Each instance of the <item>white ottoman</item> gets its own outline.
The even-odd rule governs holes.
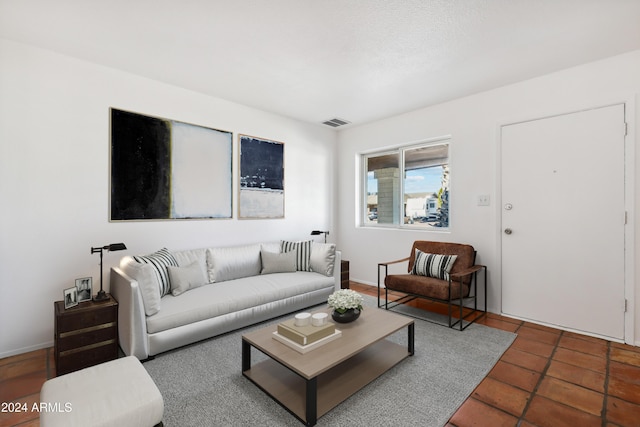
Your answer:
[[[164,408],[163,398],[152,379],[136,357],[129,356],[104,363],[48,380],[43,384],[40,395],[40,423],[42,427],[62,426],[67,427],[77,426],[152,427],[162,422]]]

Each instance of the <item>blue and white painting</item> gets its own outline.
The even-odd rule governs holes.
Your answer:
[[[239,135],[240,157],[239,219],[284,218],[284,143],[245,135]]]

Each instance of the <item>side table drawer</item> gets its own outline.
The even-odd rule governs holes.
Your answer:
[[[98,309],[67,314],[58,319],[58,333],[77,330],[79,328],[85,328],[108,323],[115,322],[117,317],[117,310],[116,306],[111,306]]]
[[[102,325],[81,329],[74,331],[64,332],[59,334],[58,343],[58,351],[62,353],[66,352],[67,350],[79,348],[106,341],[113,340],[116,338],[116,322],[110,322]]]
[[[97,343],[97,347],[71,350],[67,352],[59,354],[57,361],[56,372],[57,376],[72,372],[115,359],[118,357],[118,349],[116,341]]]

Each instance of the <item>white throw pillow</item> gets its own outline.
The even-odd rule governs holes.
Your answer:
[[[268,242],[262,243],[260,244],[261,248],[262,251],[266,251],[274,253],[278,253],[282,251],[280,249],[281,245],[280,241],[274,241],[272,242]]]
[[[137,262],[130,256],[126,256],[121,259],[120,267],[126,275],[137,282],[141,292],[145,314],[151,316],[157,313],[160,309],[161,304],[160,285],[153,267],[151,265]]]
[[[318,243],[314,242],[311,247],[310,260],[310,270],[331,277],[334,273],[336,245],[327,243]]]
[[[207,267],[207,248],[200,248],[198,249],[191,249],[176,251],[172,251],[172,255],[173,255],[177,262],[179,267],[184,267],[188,266],[194,262],[194,261],[198,261],[203,267]]]
[[[207,284],[206,272],[202,264],[197,261],[196,261],[185,267],[168,266],[167,269],[171,287],[171,292],[173,296],[178,296],[187,291]]]
[[[261,274],[265,274],[285,272],[296,272],[296,254],[294,251],[283,253],[279,253],[262,250],[261,252],[262,266]]]

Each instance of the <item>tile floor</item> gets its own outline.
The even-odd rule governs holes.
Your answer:
[[[640,427],[640,348],[611,342],[524,322],[489,313],[478,323],[517,333],[518,337],[487,376],[451,418],[446,427],[481,427],[518,426],[522,427],[603,426]],[[0,426],[39,426],[38,414],[30,410],[33,404],[39,402],[39,391],[43,382],[55,375],[53,349],[48,348],[0,360]],[[375,287],[350,282],[352,289],[375,296],[377,292]],[[27,405],[27,412],[5,412],[10,404]],[[443,307],[433,303],[423,303],[423,308],[438,311]]]
[[[574,427],[607,426],[640,427],[640,348],[616,343],[517,320],[489,313],[477,323],[517,333],[517,338],[492,370],[451,418],[446,427],[497,427],[502,426],[539,427]],[[360,292],[377,296],[377,288],[352,282],[350,287]],[[440,313],[445,309],[444,305],[423,301],[414,305]]]

